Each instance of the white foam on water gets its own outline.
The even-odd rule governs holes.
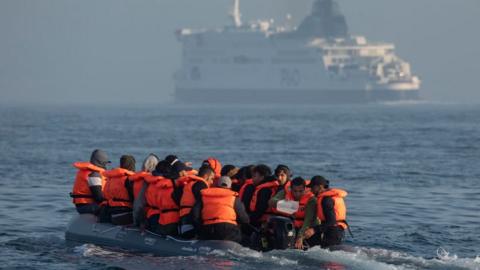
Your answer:
[[[342,250],[334,251],[327,250],[319,247],[315,247],[305,252],[307,253],[305,255],[310,259],[317,260],[327,266],[330,264],[334,265],[338,264],[347,268],[348,269],[355,269],[386,270],[407,269],[411,269],[400,265],[392,265],[385,262],[374,260],[376,259],[359,249],[351,251],[340,251]]]
[[[97,246],[93,244],[84,244],[80,246],[77,246],[73,249],[75,253],[77,253],[84,257],[95,257],[114,258],[120,258],[130,255],[127,253],[104,249],[104,248]]]
[[[372,248],[356,247],[353,255],[356,259],[368,261],[373,261],[380,263],[384,266],[392,267],[394,268],[375,268],[378,269],[455,269],[461,269],[480,270],[480,257],[478,256],[474,258],[460,258],[456,255],[450,255],[450,253],[441,247],[437,251],[437,257],[429,259],[411,255],[406,253],[384,249]],[[351,256],[352,253],[341,251],[334,251],[333,253],[343,252],[342,256]],[[365,268],[363,267],[359,267],[363,269],[370,269],[370,267]]]

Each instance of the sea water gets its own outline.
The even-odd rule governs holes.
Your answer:
[[[480,105],[416,103],[388,103],[384,104],[328,106],[222,106],[180,105],[136,106],[61,106],[47,107],[7,106],[0,109],[0,269],[300,269],[480,269]],[[121,154],[134,154],[139,165],[147,154],[154,153],[162,157],[174,154],[198,167],[203,159],[213,155],[224,164],[242,165],[264,163],[274,167],[278,164],[287,164],[295,175],[309,178],[314,175],[322,175],[331,180],[331,186],[347,190],[348,219],[354,236],[346,239],[348,251],[330,251],[314,248],[305,252],[292,250],[261,253],[246,249],[240,253],[233,254],[227,251],[215,251],[207,256],[183,257],[161,257],[118,250],[92,245],[68,246],[63,238],[67,223],[76,213],[69,197],[76,171],[71,164],[76,161],[86,161],[94,148],[101,148],[108,152],[115,167]]]

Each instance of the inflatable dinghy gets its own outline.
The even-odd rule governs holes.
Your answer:
[[[82,214],[73,218],[69,224],[65,236],[66,240],[70,242],[84,244],[88,243],[101,246],[105,246],[140,252],[150,253],[159,256],[189,256],[201,254],[207,254],[214,250],[221,250],[233,252],[237,252],[244,248],[236,242],[229,241],[207,240],[209,241],[193,240],[191,241],[178,239],[170,236],[163,236],[147,231],[141,232],[139,228],[124,226],[118,226],[107,223],[97,223],[97,219],[94,215],[88,214]]]

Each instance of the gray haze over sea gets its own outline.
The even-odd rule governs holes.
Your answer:
[[[196,106],[178,105],[97,107],[91,106],[31,107],[3,106],[0,110],[0,269],[310,269],[480,269],[480,106],[426,103],[386,103],[365,105],[291,107],[287,106]],[[207,256],[165,258],[108,249],[92,245],[66,246],[64,232],[68,222],[76,213],[68,195],[74,182],[75,171],[71,163],[87,159],[94,148],[101,148],[107,151],[117,166],[120,154],[134,154],[139,162],[150,152],[163,156],[173,153],[197,166],[206,157],[215,156],[225,164],[243,165],[260,162],[275,166],[279,163],[289,164],[295,175],[309,177],[318,173],[332,180],[333,186],[346,189],[349,218],[355,238],[347,238],[347,244],[353,248],[352,252],[332,252],[315,248],[306,252],[294,251],[277,251],[263,254],[248,250],[240,254],[217,251]]]
[[[140,1],[124,0],[0,0],[0,104],[22,103],[63,104],[67,103],[98,104],[158,103],[171,99],[174,87],[173,76],[181,64],[182,48],[174,34],[179,28],[216,29],[232,23],[228,15],[232,0],[144,0]],[[411,64],[412,71],[422,79],[422,97],[430,100],[443,101],[480,102],[478,79],[480,72],[480,37],[478,29],[480,22],[480,0],[338,0],[339,6],[347,21],[351,35],[365,35],[371,42],[387,42],[395,44],[397,55]],[[298,25],[311,10],[313,0],[241,0],[242,20],[247,22],[273,18],[277,25],[284,25],[286,14],[292,14],[292,25]]]

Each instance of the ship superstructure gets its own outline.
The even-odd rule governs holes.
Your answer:
[[[259,21],[244,24],[241,19],[239,0],[235,0],[231,14],[233,23],[222,28],[197,30],[183,29],[177,32],[178,39],[183,44],[181,68],[175,74],[175,94],[177,102],[271,102],[330,103],[382,101],[418,99],[421,80],[411,72],[410,64],[395,55],[395,45],[388,43],[373,43],[361,36],[353,36],[348,33],[348,26],[335,1],[331,0],[316,0],[311,13],[296,29],[289,26],[276,27],[271,20]]]

